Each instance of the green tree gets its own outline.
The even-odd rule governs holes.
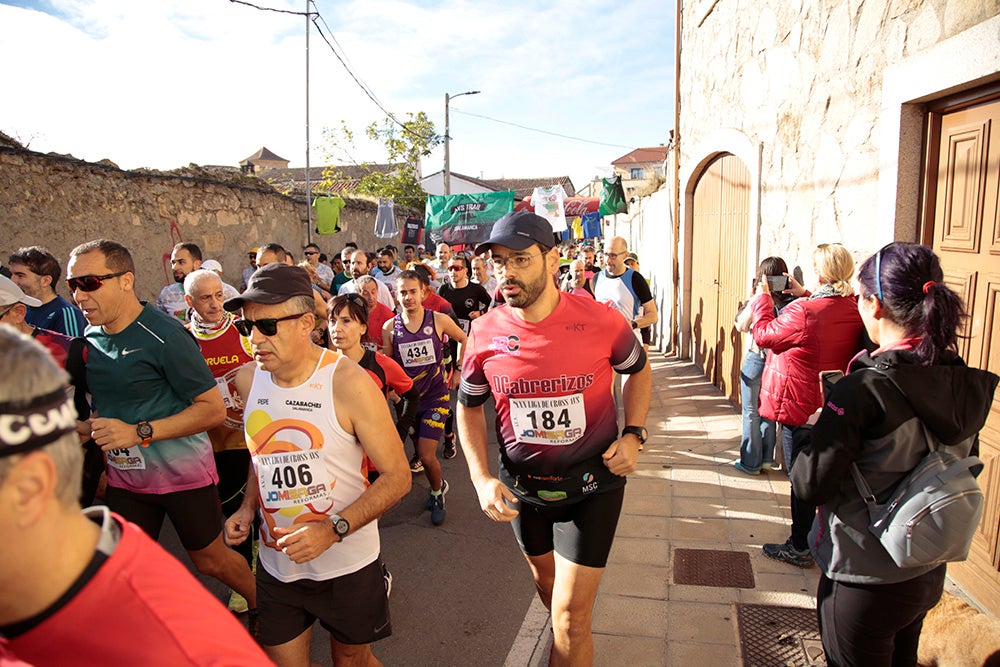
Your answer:
[[[389,169],[378,168],[372,163],[361,163],[364,173],[359,182],[349,190],[353,193],[375,197],[392,197],[399,205],[422,211],[427,194],[419,183],[417,168],[420,159],[429,156],[434,148],[443,142],[443,136],[437,134],[434,125],[424,112],[407,113],[407,120],[401,121],[395,117],[387,117],[373,123],[364,130],[366,136],[373,141],[381,143],[385,149]],[[350,155],[354,146],[354,133],[343,120],[339,129],[325,128],[324,133],[328,145],[327,156],[331,161],[338,160],[358,164]],[[345,176],[342,167],[330,166],[323,171],[322,189],[332,189],[335,182],[343,180]]]

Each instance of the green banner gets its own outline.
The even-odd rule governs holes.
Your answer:
[[[449,244],[476,244],[488,239],[494,223],[513,209],[514,190],[507,191],[433,196],[428,196],[426,205],[425,232],[430,242],[427,246],[429,250],[442,241]]]

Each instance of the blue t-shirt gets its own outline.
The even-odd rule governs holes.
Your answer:
[[[82,311],[57,294],[54,299],[37,307],[27,307],[25,322],[31,326],[51,330],[72,337],[82,336],[87,326],[87,322]]]
[[[197,396],[216,387],[216,383],[194,339],[179,322],[148,304],[144,304],[143,310],[134,322],[117,334],[108,334],[99,327],[88,327],[86,334],[88,345],[87,370],[88,383],[98,416],[119,419],[130,424],[170,417],[189,407]],[[199,488],[218,482],[212,447],[206,432],[160,441],[155,437],[148,447],[137,445],[127,449],[106,451],[109,485],[138,493],[162,494]]]

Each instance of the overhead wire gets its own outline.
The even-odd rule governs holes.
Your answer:
[[[229,0],[230,2],[247,6],[263,11],[267,11],[301,16],[309,16],[313,14],[310,12],[301,12],[260,6],[244,0]]]
[[[635,147],[589,140],[531,127],[516,123],[502,120],[479,114],[462,111],[452,106],[450,111],[465,115],[485,119],[490,121],[520,128],[526,130],[572,140],[592,144],[613,147],[630,149]]]

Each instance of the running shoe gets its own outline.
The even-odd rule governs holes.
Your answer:
[[[443,453],[443,459],[454,459],[457,455],[457,450],[455,442],[455,436],[453,435],[449,436],[447,434],[444,438]]]
[[[433,510],[435,496],[431,493],[425,506],[425,510]],[[443,497],[449,490],[449,486],[447,480],[442,480],[441,496]]]
[[[431,495],[431,521],[434,526],[439,526],[444,522],[446,517],[445,502],[445,495],[448,489],[447,482],[443,482],[440,495]]]
[[[245,598],[240,594],[235,591],[231,591],[231,594],[228,605],[228,609],[235,614],[242,614],[248,612],[248,604]]]
[[[765,556],[771,559],[787,563],[802,568],[810,568],[815,563],[809,549],[801,550],[794,549],[790,539],[781,544],[769,543],[763,545],[762,549]]]
[[[773,461],[764,462],[764,466],[774,471],[780,471],[782,467],[780,462],[776,460],[771,460]]]
[[[747,475],[755,476],[760,474],[760,470],[752,470],[744,466],[741,461],[737,460],[733,464],[736,470]]]
[[[424,468],[423,464],[417,454],[414,454],[410,461],[410,467],[411,473],[418,473],[423,472]]]

